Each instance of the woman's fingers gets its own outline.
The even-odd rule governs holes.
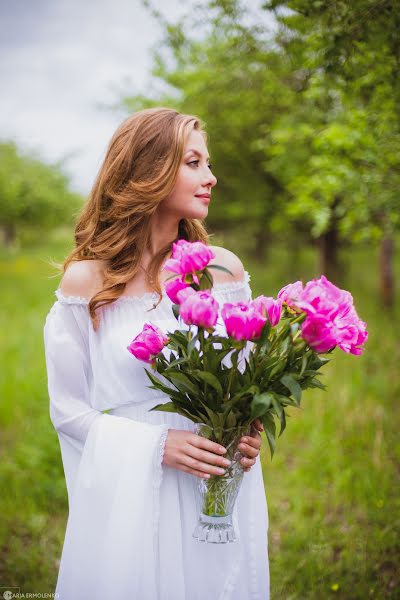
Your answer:
[[[219,444],[211,441],[204,437],[187,431],[170,429],[168,433],[163,460],[163,464],[180,470],[198,477],[204,478],[210,475],[223,475],[229,466],[224,456],[226,449]],[[251,467],[255,464],[261,445],[261,436],[255,425],[254,421],[251,434],[243,437],[239,445],[239,449],[243,456],[240,461],[242,466],[245,471],[249,471]]]
[[[201,478],[206,479],[210,477],[210,475],[209,474],[202,471],[196,471],[184,465],[180,465],[179,468],[181,471],[198,477]]]
[[[207,473],[211,475],[223,475],[225,472],[225,468],[220,467],[204,462],[198,460],[190,456],[185,454],[181,459],[181,463],[187,467],[188,467],[193,471],[199,471],[203,473]]]
[[[212,460],[215,465],[222,459],[227,450],[220,445],[200,436],[194,434],[185,430],[176,430],[171,428],[168,432],[165,447],[163,459],[163,464],[168,466],[185,472],[203,478],[209,475],[222,475],[225,469],[208,463],[211,455]],[[191,456],[191,454],[199,452],[198,458]],[[202,462],[201,458],[206,458]],[[223,472],[218,472],[219,468]]]
[[[230,464],[230,461],[223,456],[215,454],[215,453],[200,449],[190,444],[188,444],[186,448],[186,453],[191,457],[200,461],[214,465],[227,468]]]
[[[251,435],[242,437],[238,447],[240,451],[244,456],[240,461],[243,467],[246,467],[245,470],[249,470],[248,466],[249,467],[253,466],[260,451],[262,440],[260,433],[257,430],[253,429]]]
[[[252,424],[257,430],[261,432],[264,431],[264,428],[262,423],[260,419],[256,418],[252,423]]]
[[[226,448],[202,436],[195,434],[190,434],[187,440],[190,444],[198,448],[204,449],[214,453],[222,455],[226,453]]]
[[[252,458],[256,458],[259,454],[260,449],[249,444],[239,444],[239,449],[242,454],[246,457]]]
[[[193,435],[188,441],[182,449],[182,454],[180,459],[183,464],[194,470],[205,472],[211,475],[224,475],[226,468],[230,465],[230,461],[223,456],[225,448],[201,436]]]
[[[257,432],[256,432],[250,436],[245,436],[241,438],[239,445],[239,450],[244,450],[246,454],[249,454],[249,456],[253,457],[258,455],[262,444],[262,440],[261,435]]]
[[[256,459],[244,458],[242,458],[240,462],[246,472],[248,472],[252,466],[256,463]]]

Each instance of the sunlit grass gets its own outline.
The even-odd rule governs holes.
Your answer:
[[[399,483],[400,445],[398,440],[400,383],[399,378],[400,346],[398,335],[399,309],[395,308],[391,315],[383,311],[377,298],[376,251],[369,248],[345,251],[347,270],[343,285],[352,292],[360,316],[367,322],[370,335],[365,354],[361,357],[348,356],[338,350],[324,372],[328,391],[305,391],[301,410],[291,409],[287,429],[278,440],[276,453],[272,461],[265,440],[262,449],[263,472],[269,509],[269,548],[272,600],[316,600],[333,597],[344,599],[395,598],[399,587],[400,530]],[[48,237],[45,244],[36,242],[16,252],[0,251],[0,276],[2,307],[0,318],[2,368],[0,374],[1,412],[1,454],[0,585],[20,586],[22,591],[48,592],[54,590],[67,513],[67,497],[57,437],[48,417],[48,400],[42,335],[45,318],[53,302],[58,279],[49,277],[55,272],[46,262],[51,257],[61,262],[69,248],[72,233],[65,231]],[[252,277],[253,296],[263,293],[274,296],[283,284],[298,278],[305,280],[318,274],[313,249],[302,250],[293,262],[282,244],[272,247],[267,264],[257,264],[243,257],[235,243],[225,244],[241,256]],[[395,272],[400,275],[398,261]]]

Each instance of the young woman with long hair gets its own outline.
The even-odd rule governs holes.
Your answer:
[[[172,600],[268,599],[269,579],[267,536],[268,514],[259,455],[261,422],[255,421],[252,435],[239,447],[246,457],[241,460],[247,473],[236,503],[234,520],[239,539],[234,544],[203,544],[191,536],[197,520],[196,487],[199,477],[220,473],[225,464],[224,449],[194,433],[194,423],[179,414],[148,410],[169,397],[149,388],[143,364],[127,352],[127,346],[148,320],[166,331],[177,327],[170,299],[163,292],[163,282],[172,274],[161,267],[172,254],[172,243],[180,239],[210,243],[203,221],[207,216],[212,190],[217,182],[209,163],[206,134],[199,118],[161,107],[138,111],[125,120],[113,135],[91,193],[79,216],[75,230],[75,246],[62,265],[62,279],[44,327],[45,352],[50,402],[50,417],[58,435],[68,491],[69,513],[56,590],[61,600],[159,599]],[[215,256],[212,262],[227,267],[234,276],[217,270],[212,293],[221,303],[252,299],[248,273],[235,253],[212,245]]]

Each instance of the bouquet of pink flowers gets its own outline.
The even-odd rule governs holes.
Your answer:
[[[225,303],[221,308],[212,294],[213,279],[209,269],[228,270],[218,265],[208,266],[215,253],[203,243],[180,240],[173,245],[172,258],[165,262],[163,267],[179,275],[166,284],[166,293],[172,301],[174,315],[190,327],[166,333],[148,322],[127,348],[134,356],[148,363],[174,387],[168,386],[146,369],[153,388],[165,392],[172,401],[151,409],[178,413],[197,423],[209,423],[223,431],[230,428],[248,425],[258,417],[263,423],[272,455],[274,451],[276,434],[275,417],[280,421],[280,436],[286,427],[285,410],[288,405],[299,407],[303,389],[315,387],[325,388],[318,378],[320,368],[330,360],[320,354],[329,353],[337,346],[346,353],[360,355],[368,335],[365,322],[361,321],[354,307],[352,294],[338,288],[322,276],[303,285],[301,281],[287,285],[280,290],[276,299],[261,295],[249,302]],[[252,343],[243,373],[237,367],[240,353],[248,343]],[[228,336],[216,335],[215,328],[220,313]],[[166,345],[173,351],[169,360],[162,351]],[[231,367],[224,364],[222,359],[230,353]]]
[[[358,316],[350,293],[337,287],[322,276],[303,285],[301,281],[287,285],[280,290],[276,299],[262,295],[248,302],[224,303],[221,307],[212,294],[213,280],[210,269],[229,271],[220,265],[209,265],[210,260],[215,257],[213,251],[203,243],[180,240],[173,245],[172,258],[165,262],[164,268],[175,273],[166,285],[166,292],[173,304],[172,308],[176,319],[187,326],[165,333],[153,324],[146,323],[142,332],[128,345],[128,350],[136,357],[150,364],[153,371],[162,376],[165,381],[146,369],[152,387],[169,395],[170,401],[156,406],[152,410],[176,412],[199,424],[198,432],[228,448],[244,434],[255,419],[260,419],[264,427],[272,458],[276,442],[276,419],[280,425],[279,437],[286,427],[286,407],[300,407],[302,390],[315,387],[326,388],[319,378],[319,369],[331,359],[320,355],[331,353],[336,346],[348,354],[360,355],[368,335],[365,324]],[[226,330],[226,335],[219,335],[215,328],[220,315]],[[212,510],[203,509],[203,514],[215,514],[215,491],[205,500],[214,502]],[[168,359],[163,352],[165,346],[172,350]],[[226,501],[219,514],[226,517]],[[239,361],[244,357],[244,368],[239,369]],[[210,486],[212,479],[200,484]],[[230,358],[230,365],[223,361]]]

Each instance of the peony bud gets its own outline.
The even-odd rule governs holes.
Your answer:
[[[149,363],[153,363],[155,357],[169,341],[169,338],[157,327],[155,325],[146,323],[140,333],[135,337],[127,348],[131,354],[138,359]]]
[[[180,309],[180,316],[185,323],[189,325],[193,324],[207,329],[214,326],[218,318],[218,313],[219,305],[208,290],[195,291],[191,288],[191,292],[188,290],[183,290],[178,293],[179,299],[181,300]]]

